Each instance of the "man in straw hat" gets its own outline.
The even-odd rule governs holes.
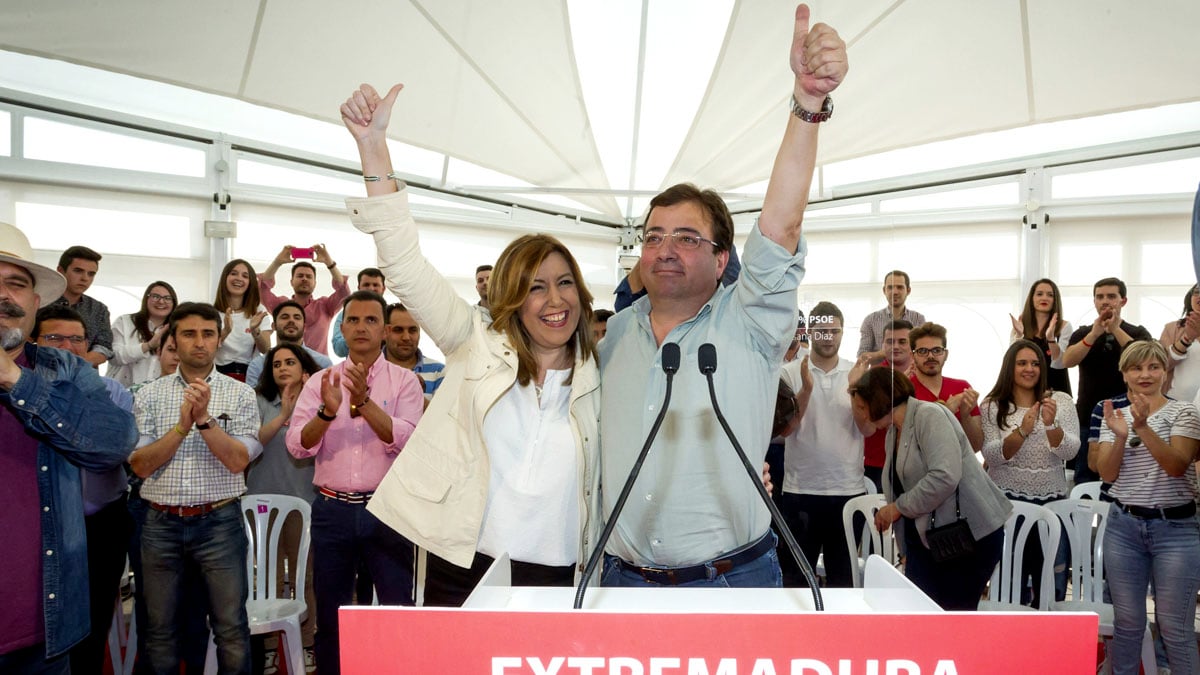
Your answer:
[[[106,470],[120,465],[134,445],[136,434],[133,417],[112,403],[94,367],[67,351],[27,343],[38,308],[61,296],[66,282],[56,270],[35,263],[27,237],[15,227],[0,222],[0,466],[1,486],[0,532],[4,532],[5,568],[0,584],[0,673],[69,673],[68,650],[89,633],[89,592],[80,469]]]

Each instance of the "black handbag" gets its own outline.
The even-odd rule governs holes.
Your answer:
[[[976,552],[976,541],[965,518],[962,518],[959,509],[958,487],[955,491],[956,513],[956,520],[948,525],[935,526],[935,514],[931,512],[930,525],[926,533],[926,540],[930,550],[931,556],[935,562],[946,562],[972,555]]]

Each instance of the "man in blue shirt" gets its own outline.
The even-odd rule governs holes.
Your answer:
[[[673,186],[652,200],[646,222],[640,273],[648,295],[609,320],[606,338],[599,344],[602,385],[601,418],[601,475],[605,521],[612,517],[613,505],[661,405],[666,380],[661,369],[661,348],[667,341],[678,344],[683,356],[669,412],[610,540],[602,580],[605,585],[648,585],[779,586],[781,575],[767,511],[736,454],[713,417],[704,377],[696,370],[699,346],[713,343],[722,363],[714,376],[727,419],[755,465],[761,465],[768,446],[780,366],[794,330],[797,286],[802,276],[805,247],[799,234],[814,169],[818,124],[832,115],[831,94],[847,72],[845,44],[825,23],[809,27],[809,9],[803,5],[796,12],[790,61],[794,76],[792,107],[758,221],[744,246],[740,281],[720,288],[733,242],[733,221],[720,195],[688,184]]]
[[[32,262],[32,252],[25,235],[11,225],[0,223],[0,439],[0,470],[4,508],[0,510],[0,530],[5,533],[5,571],[0,581],[0,673],[70,673],[67,651],[89,633],[89,604],[86,543],[80,468],[102,471],[121,465],[137,439],[133,416],[114,405],[93,366],[69,352],[25,342],[33,328],[36,310],[62,295],[66,280],[54,270]]]
[[[361,291],[366,290],[382,295],[385,293],[384,277],[382,272],[377,268],[365,268],[357,274],[357,290]],[[344,309],[335,319],[332,324],[332,336],[331,341],[334,352],[337,356],[344,358],[349,355],[349,348],[341,330],[341,326],[344,314]]]
[[[420,328],[402,303],[393,303],[387,307],[387,329],[384,346],[386,359],[390,362],[413,371],[420,379],[427,402],[440,386],[445,366],[440,362],[425,358],[419,348]]]

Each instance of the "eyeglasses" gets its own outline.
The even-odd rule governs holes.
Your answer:
[[[930,355],[937,356],[941,356],[947,353],[948,349],[941,347],[937,347],[933,348],[917,348],[912,351],[919,356],[926,356]]]
[[[706,242],[712,245],[715,249],[719,248],[718,244],[712,240],[703,237],[697,234],[684,231],[680,232],[665,233],[663,232],[650,232],[645,235],[643,241],[643,247],[652,249],[661,247],[667,238],[671,238],[675,241],[675,245],[683,249],[693,250],[698,248],[702,242]]]
[[[155,293],[149,293],[146,297],[150,300],[157,302],[168,302],[172,301],[171,296],[167,295],[162,295]]]
[[[41,336],[44,341],[51,344],[61,344],[65,342],[69,342],[73,345],[81,345],[85,343],[87,339],[86,337],[78,335],[67,336],[58,334],[45,334]]]

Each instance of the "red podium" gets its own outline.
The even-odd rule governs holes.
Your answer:
[[[589,588],[583,610],[573,610],[574,589],[509,587],[507,558],[498,560],[462,608],[343,607],[341,613],[342,670],[349,675],[388,673],[427,675],[937,675],[976,673],[1054,673],[1064,675],[1094,674],[1098,617],[1090,613],[945,613],[882,558],[868,559],[862,589],[827,589],[823,594],[826,612],[814,612],[809,589]]]

